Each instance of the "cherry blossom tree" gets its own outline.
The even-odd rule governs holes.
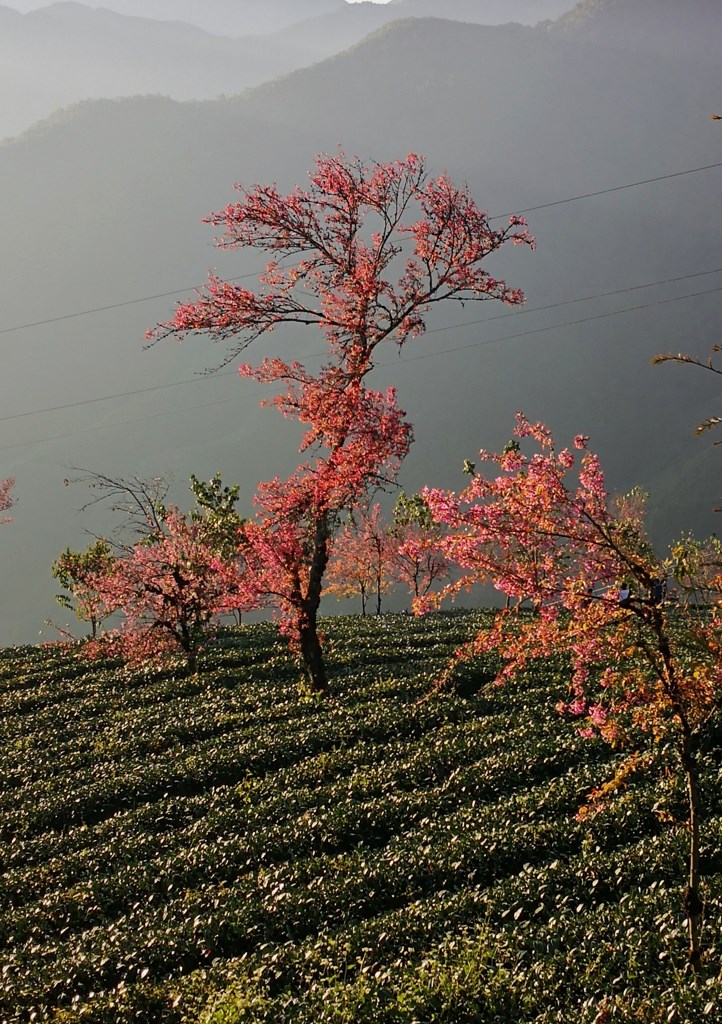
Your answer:
[[[334,539],[327,580],[327,592],[343,598],[360,594],[362,615],[366,615],[368,602],[374,595],[376,615],[380,614],[382,596],[391,586],[390,568],[393,549],[387,527],[383,520],[380,503],[375,503],[369,508],[360,508],[351,512],[348,521]]]
[[[310,425],[307,437],[312,434],[318,454],[314,464],[303,464],[287,481],[276,479],[259,485],[255,501],[258,514],[244,525],[242,547],[248,581],[260,599],[271,603],[280,611],[282,631],[301,655],[308,684],[312,692],[326,692],[327,679],[317,625],[323,580],[330,555],[330,542],[339,525],[340,514],[363,500],[371,486],[379,487],[392,481],[411,441],[411,429],[395,402],[394,389],[381,393],[364,388],[358,380],[353,386],[329,389],[326,380],[317,381],[304,377],[303,386],[289,388],[285,401],[299,408],[299,418]],[[313,410],[319,400],[322,407],[318,414]]]
[[[170,481],[162,476],[149,479],[115,477],[85,470],[71,482],[87,483],[95,493],[82,510],[104,503],[123,516],[112,536],[112,542],[99,541],[85,553],[66,552],[54,565],[54,574],[73,595],[79,614],[99,621],[112,615],[121,616],[121,626],[100,636],[95,633],[83,653],[91,657],[115,653],[132,665],[167,662],[180,654],[185,657],[190,673],[196,672],[199,651],[222,615],[236,615],[258,603],[246,585],[243,560],[238,550],[244,522],[235,510],[239,492],[238,486],[225,487],[219,474],[205,482],[192,475],[190,483],[197,505],[186,515],[166,503]]]
[[[257,248],[272,254],[256,292],[213,275],[195,300],[179,306],[172,319],[148,334],[151,339],[199,333],[228,344],[227,363],[256,339],[286,323],[321,330],[328,347],[328,362],[314,375],[297,362],[266,358],[259,366],[242,365],[240,374],[265,383],[282,383],[284,391],[271,403],[306,427],[302,451],[315,451],[318,461],[303,464],[286,482],[275,479],[259,487],[256,522],[247,525],[244,555],[254,568],[259,585],[280,610],[284,627],[299,649],[310,688],[323,693],[328,685],[316,625],[331,540],[344,510],[356,506],[393,474],[411,442],[411,429],[395,405],[395,394],[366,391],[363,381],[373,367],[377,347],[389,339],[401,346],[423,333],[425,313],[439,302],[499,299],[515,306],[523,300],[522,294],[491,275],[482,264],[508,242],[531,243],[522,219],[512,217],[507,226],[496,231],[465,189],[454,186],[447,176],[430,177],[421,158],[413,154],[396,163],[366,163],[340,155],[319,157],[308,187],[283,195],[275,185],[237,186],[242,198],[207,219],[223,232],[216,242],[220,249]]]
[[[394,508],[393,525],[390,532],[391,552],[391,571],[393,578],[407,587],[413,598],[418,599],[427,596],[436,582],[449,579],[449,564],[442,550],[441,540],[443,531],[435,521],[424,498],[417,494],[409,496],[401,492]]]
[[[128,547],[95,575],[91,575],[86,584],[96,595],[104,616],[117,611],[124,617],[121,626],[90,643],[86,652],[91,655],[118,654],[131,665],[161,663],[179,654],[184,655],[189,673],[196,673],[198,655],[217,617],[240,607],[251,607],[253,600],[245,587],[242,569],[237,559],[224,559],[207,540],[202,526],[172,508],[163,512],[162,533]]]
[[[8,510],[14,503],[14,499],[11,492],[15,482],[13,478],[9,478],[4,480],[0,481],[0,512]],[[4,517],[0,516],[0,524],[13,521],[10,517]]]
[[[473,472],[469,485],[459,494],[430,489],[422,492],[436,520],[449,527],[443,546],[449,558],[460,566],[463,574],[446,592],[454,592],[476,582],[491,583],[508,596],[533,599],[536,613],[507,609],[498,612],[491,627],[481,632],[457,658],[495,652],[504,660],[498,682],[517,674],[535,659],[564,653],[570,664],[570,693],[558,708],[576,717],[582,736],[598,736],[629,751],[614,780],[592,795],[597,800],[622,785],[645,760],[645,749],[680,773],[687,790],[690,840],[688,884],[685,897],[690,965],[699,972],[701,963],[702,894],[699,856],[701,811],[699,744],[718,709],[722,688],[722,614],[718,602],[707,616],[698,616],[666,600],[665,581],[668,564],[656,556],[644,532],[644,500],[639,492],[610,504],[598,458],[587,449],[587,438],[576,436],[573,449],[556,450],[550,431],[519,416],[515,435],[535,441],[539,450],[527,457],[516,442],[500,454],[480,453],[493,467],[489,476]],[[714,585],[719,603],[722,577],[718,572]]]

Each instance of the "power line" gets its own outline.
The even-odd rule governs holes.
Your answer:
[[[164,411],[106,424],[101,424],[47,437],[19,442],[10,445],[0,446],[0,451],[53,441],[96,431],[100,429],[109,429],[170,415],[188,412],[230,402],[237,402],[239,397],[234,397],[211,402],[201,403],[197,405],[183,408]],[[263,396],[266,392],[246,393],[243,398]]]
[[[581,324],[604,319],[630,312],[649,309],[657,306],[718,293],[722,290],[722,286],[682,296],[664,299],[591,316],[564,323],[509,335],[495,339],[478,340],[468,344],[417,355],[405,356],[402,361],[379,363],[375,365],[379,368],[402,366],[406,363],[479,347],[483,347]],[[104,429],[114,428],[164,416],[193,411],[231,402],[238,402],[239,398],[264,397],[267,391],[247,393],[242,396],[208,402],[181,409],[174,409],[107,424],[101,424],[61,434],[0,446],[0,451],[8,450],[34,444],[39,444]]]
[[[473,326],[511,317],[521,316],[588,301],[615,296],[649,288],[670,284],[722,272],[722,267],[714,269],[665,279],[640,285],[627,287],[538,306],[520,309],[512,312],[472,321],[468,321],[463,324],[452,325],[431,329],[425,333],[429,334],[438,333],[454,329],[463,326]]]
[[[200,375],[196,377],[154,386],[145,387],[98,397],[76,401],[50,407],[2,416],[0,418],[0,422],[69,409],[116,399],[165,390],[214,378]],[[219,372],[215,377],[237,375],[237,370]]]
[[[138,304],[160,298],[175,296],[181,291],[187,292],[195,290],[202,286],[194,285],[183,289],[179,289],[119,302],[60,315],[45,319],[0,329],[0,335],[55,323],[96,313],[103,312]],[[231,282],[258,277],[258,272],[226,279]]]
[[[663,175],[596,191],[534,206],[500,215],[496,215],[489,219],[494,220],[510,216],[515,213],[520,214],[532,212],[611,193],[643,185],[667,180],[722,167],[722,163],[714,163],[699,167]]]
[[[465,350],[471,348],[482,347],[529,336],[600,320],[630,312],[649,309],[657,306],[722,292],[722,286],[715,288],[672,298],[663,299],[618,310],[581,318],[561,324],[553,325],[495,339],[480,340],[466,345],[456,346],[432,353],[406,356],[404,362]],[[398,361],[396,364],[386,363],[376,365],[383,366],[399,365]]]
[[[620,185],[541,204],[489,217],[489,221],[503,219],[512,215],[533,212],[641,186],[703,172],[708,170],[722,168],[722,162],[718,162]],[[175,296],[180,292],[187,292],[199,289],[203,285],[194,285],[187,288],[182,288],[78,311],[0,329],[0,335],[7,334],[32,328],[134,305],[161,298]],[[257,278],[261,271],[226,279],[231,282],[252,278]]]
[[[722,267],[712,269],[613,290],[528,308],[471,321],[430,329],[424,333],[429,335],[478,325],[594,300],[629,293],[636,291],[722,273]],[[164,384],[135,389],[34,410],[0,416],[2,422],[99,403],[116,399],[166,390],[198,382],[202,380],[213,380],[222,377],[238,375],[236,370],[218,372],[213,375],[202,375]],[[313,352],[308,357],[322,356],[326,352]],[[408,359],[420,358],[411,355]],[[647,308],[646,305],[634,308]],[[601,316],[616,314],[610,313]]]

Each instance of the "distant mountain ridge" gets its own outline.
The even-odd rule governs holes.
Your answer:
[[[534,25],[543,20],[556,18],[572,8],[574,3],[567,0],[444,0],[440,3],[436,0],[390,0],[389,4],[379,5],[388,12],[389,18],[408,17],[434,17],[487,25],[514,23],[529,25]]]
[[[108,0],[92,0],[86,5],[95,8],[104,7],[126,15],[164,21],[182,21],[212,33],[229,37],[272,32],[295,21],[331,11],[343,5],[346,0],[199,0]],[[12,6],[25,11],[47,7],[47,0],[13,0]]]
[[[6,7],[0,7],[0,92],[15,99],[0,110],[0,137],[17,134],[58,108],[91,98],[129,96],[147,93],[167,94],[182,100],[213,98],[223,93],[232,94],[305,64],[316,52],[309,53],[291,40],[286,44],[280,39],[264,46],[254,39],[237,40],[213,35],[183,22],[154,20],[117,14],[113,11],[65,1],[22,15]]]
[[[331,56],[334,52],[346,49],[361,41],[364,36],[395,21],[413,18],[432,18],[490,26],[513,23],[530,26],[549,18],[553,18],[569,9],[571,0],[478,0],[446,0],[442,5],[436,0],[392,0],[388,4],[374,3],[348,3],[328,14],[302,20],[274,34],[274,38],[285,43],[292,39],[309,47],[323,43],[326,51],[324,57]]]
[[[88,6],[109,8],[123,14],[165,21],[183,21],[215,34],[237,37],[252,34],[268,34],[303,20],[344,10],[365,11],[388,20],[404,17],[443,17],[448,19],[491,24],[515,21],[526,24],[533,24],[546,18],[554,18],[572,7],[573,3],[566,0],[393,0],[389,3],[370,2],[352,3],[347,0],[86,0]],[[47,0],[12,0],[12,6],[24,11],[48,6]]]
[[[548,27],[552,33],[572,35],[599,44],[610,44],[616,46],[691,58],[703,51],[719,51],[722,38],[722,4],[717,0],[685,0],[684,4],[676,0],[583,0]]]
[[[178,3],[171,7],[163,0],[131,5],[132,15],[67,0],[62,1],[21,14],[8,6],[0,6],[0,93],[14,98],[0,110],[0,139],[24,132],[32,123],[47,118],[54,110],[91,98],[111,98],[144,94],[163,94],[181,100],[203,100],[236,93],[324,59],[360,41],[369,32],[395,18],[418,16],[431,6],[423,0],[399,0],[398,4],[347,3],[341,0],[272,0],[267,6],[255,0],[238,0],[233,6],[224,0],[215,0],[206,11],[218,35],[178,19],[193,12],[189,4]],[[459,21],[475,12],[476,17],[492,21],[502,9],[496,0],[445,0],[444,15]],[[565,0],[514,0],[506,6],[508,15],[518,10],[520,17],[530,10],[550,12],[567,6]],[[158,20],[154,17],[174,12],[175,20]]]

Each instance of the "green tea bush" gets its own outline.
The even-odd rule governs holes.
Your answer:
[[[553,710],[566,687],[566,666],[548,661],[508,688],[486,687],[477,696],[429,695],[432,682],[454,648],[473,634],[483,613],[458,613],[417,620],[407,616],[332,619],[325,622],[333,696],[324,703],[298,696],[296,664],[269,624],[224,630],[207,652],[197,678],[170,671],[138,675],[112,665],[84,666],[62,648],[24,648],[0,652],[0,770],[6,783],[0,796],[0,1022],[211,1024],[491,1022],[688,1022],[721,1020],[719,964],[722,857],[721,744],[704,751],[705,787],[711,814],[705,828],[707,974],[696,987],[685,976],[681,894],[685,873],[685,835],[675,818],[684,796],[650,770],[604,812],[581,823],[576,811],[621,755],[581,738]]]

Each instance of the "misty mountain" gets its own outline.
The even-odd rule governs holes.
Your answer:
[[[195,374],[222,361],[224,352],[200,338],[143,349],[144,328],[166,318],[213,266],[226,278],[259,272],[263,254],[217,252],[202,217],[233,199],[232,182],[276,181],[282,190],[303,182],[317,152],[337,149],[380,161],[422,151],[433,174],[446,168],[494,216],[527,210],[539,248],[505,251],[489,269],[527,292],[527,309],[514,313],[491,304],[436,309],[425,337],[381,355],[371,384],[393,384],[415,427],[416,443],[401,475],[404,487],[462,485],[461,464],[481,447],[501,448],[511,433],[515,409],[548,422],[560,437],[589,433],[616,490],[639,484],[651,490],[655,533],[662,540],[685,528],[709,532],[716,524],[710,510],[719,500],[719,450],[691,434],[698,420],[719,410],[715,379],[693,368],[649,365],[655,351],[706,352],[718,336],[720,269],[715,217],[722,180],[719,169],[672,176],[721,161],[719,128],[708,116],[719,104],[721,69],[702,46],[695,64],[673,52],[650,53],[524,26],[483,27],[430,18],[387,24],[347,52],[240,96],[188,105],[157,97],[88,103],[21,139],[0,146],[0,177],[4,262],[0,283],[2,326],[0,477],[17,477],[15,523],[0,529],[2,643],[33,640],[46,617],[63,615],[53,605],[49,564],[67,546],[82,547],[108,523],[74,514],[87,495],[62,485],[74,465],[116,475],[175,474],[174,501],[190,503],[185,483],[190,473],[240,482],[247,514],[257,481],[289,472],[297,465],[294,430],[273,410],[257,408],[262,389],[227,369],[207,377]],[[250,361],[281,352],[317,365],[324,345],[316,330],[283,330],[248,351]],[[694,45],[696,18],[688,18],[686,48]],[[619,187],[654,178],[664,179],[627,189]]]
[[[553,19],[570,10],[573,5],[567,0],[452,0],[452,2],[440,4],[435,0],[391,0],[384,6],[390,20],[402,17],[442,17],[446,19],[486,25],[498,25],[512,23],[527,25],[534,25],[545,19]]]
[[[296,21],[331,11],[345,4],[345,0],[201,0],[104,0],[89,0],[87,6],[94,8],[104,7],[125,15],[164,21],[181,21],[201,28],[210,33],[230,37],[273,32]],[[46,0],[12,0],[12,6],[24,12],[47,6]]]
[[[246,38],[237,40],[211,35],[193,26],[173,21],[157,21],[118,14],[110,10],[91,8],[77,3],[63,2],[22,15],[6,7],[0,7],[0,89],[5,96],[13,96],[13,103],[4,105],[0,114],[0,137],[19,134],[36,121],[48,117],[54,110],[91,98],[111,98],[149,93],[168,95],[181,100],[213,98],[224,93],[233,94],[326,56],[329,50],[313,42],[303,45],[293,38]]]
[[[407,17],[438,17],[484,24],[500,24],[510,22],[533,25],[544,19],[556,17],[572,7],[573,3],[562,0],[393,0],[389,3],[350,3],[345,0],[202,0],[84,0],[89,7],[104,7],[122,14],[164,21],[182,21],[218,35],[235,37],[272,33],[304,20],[335,12],[349,10],[357,18],[381,19],[385,22]],[[24,12],[46,6],[46,0],[12,0],[11,6]]]
[[[681,4],[676,0],[584,0],[547,28],[554,34],[564,34],[593,43],[693,60],[705,53],[709,57],[719,50],[722,13],[718,0],[697,0],[692,4]]]
[[[293,39],[297,46],[305,45],[310,53],[315,47],[318,60],[350,47],[375,30],[397,20],[422,17],[440,17],[444,19],[492,26],[509,23],[532,25],[545,19],[551,19],[569,10],[572,0],[464,0],[445,0],[442,6],[437,0],[392,0],[388,3],[348,3],[332,12],[304,20],[274,34],[273,38],[287,46]]]
[[[0,138],[17,135],[57,110],[88,99],[127,97],[143,94],[159,94],[182,100],[214,98],[222,94],[233,94],[324,59],[360,41],[366,34],[396,18],[422,15],[435,5],[419,0],[403,0],[391,5],[306,0],[300,3],[219,3],[206,9],[207,23],[216,27],[217,36],[179,20],[161,20],[173,12],[175,17],[201,9],[199,4],[149,4],[140,17],[65,0],[22,15],[9,7],[0,7],[0,91],[14,99],[0,110]],[[531,12],[548,17],[568,7],[566,0],[516,0],[502,7],[492,0],[446,0],[445,18],[493,23],[501,17],[522,21]]]

